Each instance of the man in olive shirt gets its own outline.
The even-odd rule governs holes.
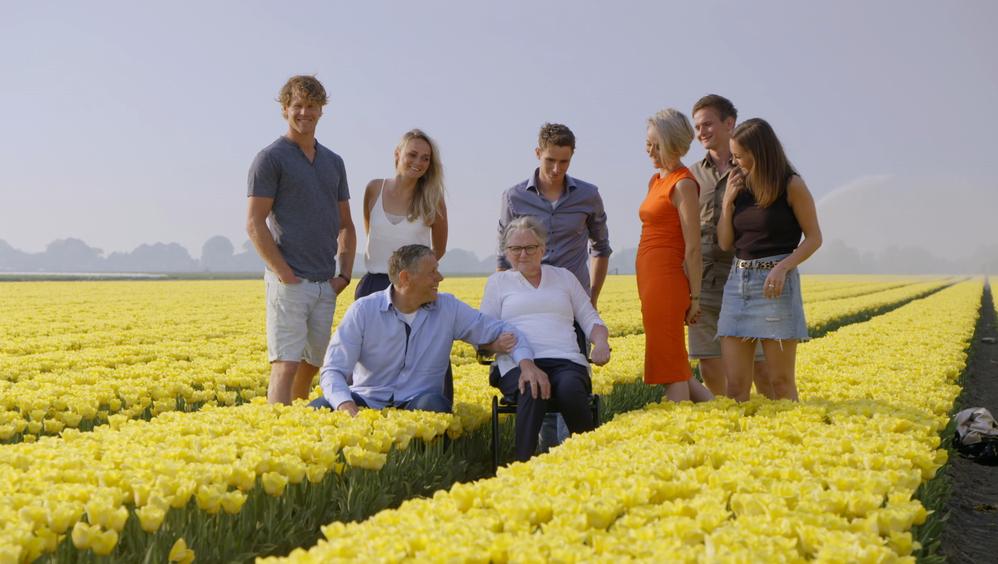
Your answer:
[[[717,228],[729,172],[732,167],[729,142],[737,120],[737,110],[729,100],[719,95],[710,94],[697,101],[692,112],[697,137],[707,152],[704,158],[690,167],[700,187],[700,211],[703,266],[701,297],[701,315],[697,323],[688,327],[689,358],[699,360],[700,372],[706,386],[716,395],[727,395],[727,379],[724,372],[719,341],[716,336],[723,291],[733,259],[733,253],[722,251],[718,245]],[[761,347],[757,345],[754,379],[758,392],[768,397],[773,397]]]

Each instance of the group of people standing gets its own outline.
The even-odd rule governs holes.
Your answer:
[[[567,174],[575,149],[575,135],[563,124],[545,124],[539,133],[535,173],[502,194],[498,233],[497,272],[487,280],[480,312],[439,290],[439,261],[446,252],[448,227],[442,164],[436,142],[417,128],[404,134],[394,153],[395,177],[369,181],[364,194],[365,274],[357,286],[354,302],[333,334],[332,325],[336,296],[350,284],[356,244],[343,159],[315,141],[315,129],[327,99],[324,87],[313,76],[295,76],[284,85],[278,98],[289,131],[257,155],[249,172],[247,233],[266,264],[268,357],[271,363],[269,401],[286,403],[306,397],[319,368],[322,396],[311,405],[356,413],[360,407],[450,411],[453,406],[453,380],[449,357],[453,340],[463,340],[496,357],[491,382],[517,404],[516,458],[525,461],[537,450],[539,438],[551,446],[570,433],[592,429],[590,365],[610,362],[609,331],[597,312],[611,252],[605,210],[597,187]],[[637,257],[637,278],[646,338],[645,381],[665,385],[668,399],[704,401],[719,393],[746,400],[754,377],[759,391],[769,397],[796,399],[793,370],[796,343],[807,338],[796,266],[821,245],[812,196],[789,164],[772,129],[761,119],[749,120],[735,128],[735,107],[720,95],[702,98],[693,109],[695,127],[676,109],[663,110],[648,120],[647,152],[656,170],[639,213],[643,228]],[[689,170],[681,163],[696,135],[709,153]],[[705,386],[692,376],[689,358],[698,358]],[[689,355],[683,326],[689,325]]]
[[[657,172],[651,177],[647,195],[639,210],[643,228],[637,256],[637,277],[646,337],[645,381],[668,385],[666,393],[671,400],[705,401],[724,394],[740,401],[747,401],[754,380],[758,392],[772,399],[798,399],[794,373],[797,343],[808,339],[797,266],[813,254],[822,243],[813,199],[801,177],[794,171],[774,131],[766,121],[755,117],[736,125],[737,111],[729,99],[713,94],[699,99],[693,107],[693,124],[676,109],[662,110],[648,120],[646,149]],[[681,162],[695,136],[707,151],[703,159],[688,168]],[[689,359],[698,359],[704,385],[692,376],[683,335],[683,321],[688,327]]]

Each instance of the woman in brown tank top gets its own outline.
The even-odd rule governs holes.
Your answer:
[[[770,125],[762,119],[754,118],[744,122],[735,129],[730,141],[731,152],[736,165],[729,178],[718,226],[718,243],[723,250],[735,250],[735,261],[725,287],[717,334],[721,341],[722,359],[728,379],[728,395],[739,401],[747,401],[752,382],[752,368],[756,341],[761,341],[776,399],[798,399],[795,377],[796,344],[808,339],[797,267],[820,247],[822,240],[813,198],[804,182],[792,169],[779,141]]]

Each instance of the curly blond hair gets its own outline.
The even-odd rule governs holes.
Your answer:
[[[327,105],[327,94],[322,84],[315,76],[309,75],[298,75],[290,78],[281,89],[277,100],[281,105],[282,109],[286,109],[291,103],[292,99],[296,96],[304,100],[317,103],[321,106]]]

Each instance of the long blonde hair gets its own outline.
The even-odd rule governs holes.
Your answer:
[[[418,179],[413,196],[409,205],[407,220],[413,222],[421,218],[426,225],[432,225],[435,221],[437,212],[444,197],[445,189],[443,178],[443,169],[437,145],[427,134],[418,128],[414,128],[403,135],[396,149],[395,165],[397,169],[399,157],[408,142],[414,139],[421,139],[429,145],[431,150],[430,162],[425,173]]]

